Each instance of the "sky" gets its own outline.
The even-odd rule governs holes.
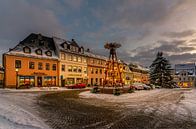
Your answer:
[[[162,51],[172,64],[180,63],[195,62],[196,60],[196,5],[196,0],[16,0],[0,0],[0,55],[12,48],[31,33],[40,33],[46,36],[54,36],[69,40],[73,38],[77,41],[79,45],[83,46],[98,54],[108,56],[109,52],[103,47],[106,42],[115,42],[119,43],[123,46],[117,50],[118,57],[128,63],[132,62],[140,64],[148,67],[155,58],[158,51]],[[0,62],[2,62],[1,57]]]

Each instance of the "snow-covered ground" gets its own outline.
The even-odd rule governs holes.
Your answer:
[[[11,94],[10,90],[8,94],[7,90],[0,90],[0,129],[49,129],[49,127],[39,118],[37,114],[33,104],[36,99],[37,94],[25,93],[12,92]]]
[[[137,91],[134,93],[128,94],[130,93],[119,95],[121,96],[116,96],[109,94],[95,94],[91,93],[88,91],[83,92],[79,94],[80,98],[91,99],[95,99],[103,101],[108,103],[110,102],[116,104],[114,103],[119,103],[118,105],[125,107],[133,111],[134,109],[137,113],[141,111],[146,113],[147,114],[154,114],[154,112],[157,116],[166,117],[172,117],[175,119],[185,120],[189,119],[195,122],[196,122],[196,89],[189,90],[187,89],[154,89],[156,90],[145,91],[145,90],[141,91]]]

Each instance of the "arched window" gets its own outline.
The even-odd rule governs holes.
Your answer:
[[[40,49],[38,49],[35,51],[37,55],[42,55],[42,50]]]
[[[31,49],[29,47],[25,46],[23,49],[24,53],[29,53],[30,54],[31,53]]]
[[[52,56],[52,52],[51,51],[47,51],[44,53],[48,56]]]

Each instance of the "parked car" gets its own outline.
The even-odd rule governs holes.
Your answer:
[[[134,86],[136,90],[143,90],[144,89],[144,85],[141,83],[133,83],[132,85]]]
[[[149,86],[144,84],[143,87],[144,85],[144,90],[150,90],[152,88]]]
[[[85,88],[86,86],[87,85],[83,83],[79,83],[77,84],[73,84],[65,86],[70,89]]]
[[[176,84],[174,84],[173,88],[179,88],[181,87]]]
[[[160,89],[161,87],[162,86],[155,85],[155,88]]]

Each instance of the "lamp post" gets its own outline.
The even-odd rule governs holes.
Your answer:
[[[17,68],[15,69],[16,73],[16,90],[18,87],[18,75],[19,69]]]

